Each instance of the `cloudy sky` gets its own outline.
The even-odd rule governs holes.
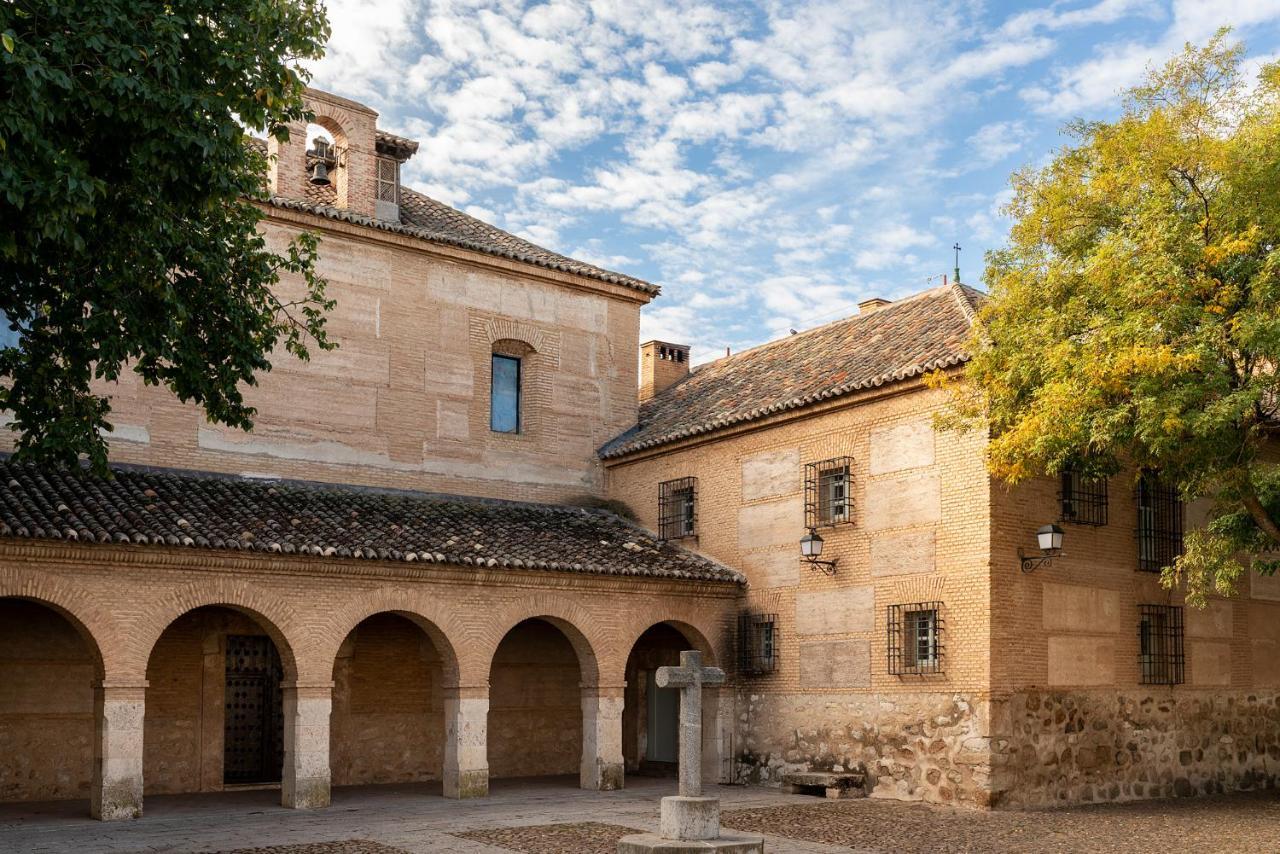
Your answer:
[[[857,301],[871,296],[898,297],[926,288],[953,266],[952,244],[960,242],[963,281],[979,283],[983,251],[1001,244],[1006,227],[999,214],[1011,169],[1043,160],[1063,141],[1058,129],[1071,117],[1105,117],[1115,111],[1116,93],[1189,41],[1202,42],[1221,24],[1233,25],[1255,63],[1280,55],[1280,0],[1068,0],[1040,3],[1001,3],[976,0],[720,0],[328,0],[333,36],[313,85],[369,103],[381,112],[380,126],[423,143],[404,173],[408,185],[552,249],[662,284],[664,293],[643,314],[642,335],[694,345],[695,362],[852,313]]]

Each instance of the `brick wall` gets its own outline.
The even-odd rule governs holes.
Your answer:
[[[490,678],[490,705],[488,739],[490,776],[494,778],[577,774],[581,755],[582,736],[581,701],[578,687],[581,679],[578,659],[568,639],[555,627],[543,621],[533,620],[516,626],[506,635],[495,653]]]
[[[69,622],[49,608],[21,600],[0,600],[0,801],[88,797],[94,721],[92,683],[95,669],[92,652]]]
[[[988,502],[979,437],[932,431],[931,414],[944,400],[938,393],[917,389],[901,394],[877,394],[789,417],[775,418],[706,442],[689,442],[608,465],[609,494],[630,504],[646,526],[656,530],[658,482],[679,477],[698,477],[697,538],[687,544],[748,574],[746,608],[778,615],[779,666],[772,675],[740,679],[734,703],[740,775],[770,782],[789,769],[865,765],[880,794],[941,801],[985,803],[990,777],[981,740],[991,734],[983,700],[989,687]],[[825,540],[824,558],[838,560],[834,576],[826,576],[800,563],[798,542],[804,531],[804,464],[844,456],[852,458],[852,523],[818,529]],[[887,607],[892,604],[943,601],[946,653],[944,674],[897,677],[887,671]],[[927,739],[917,732],[922,719],[931,721]],[[923,741],[906,738],[912,726]]]
[[[636,408],[638,311],[644,296],[628,289],[478,256],[471,252],[432,253],[422,241],[274,209],[265,234],[278,249],[302,226],[322,231],[319,268],[337,304],[329,319],[330,337],[341,346],[303,363],[281,352],[245,396],[258,412],[252,434],[207,423],[195,407],[183,405],[164,389],[146,387],[131,372],[98,390],[112,397],[113,461],[229,473],[351,483],[524,500],[555,501],[604,489],[594,449],[635,423]],[[514,342],[527,348],[522,432],[514,436],[489,430],[490,353]],[[300,284],[292,279],[281,283],[283,297],[298,295]]]

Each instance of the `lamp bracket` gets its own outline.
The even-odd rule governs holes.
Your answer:
[[[1019,547],[1017,551],[1021,566],[1022,573],[1029,573],[1043,566],[1048,567],[1059,554],[1054,554],[1042,556],[1032,556],[1026,555],[1023,548]]]
[[[810,566],[810,568],[829,576],[834,576],[836,568],[837,560],[826,561],[813,558],[806,558],[802,557],[801,560]]]

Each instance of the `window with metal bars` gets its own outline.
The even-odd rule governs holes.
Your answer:
[[[696,533],[696,477],[687,477],[659,483],[659,534],[661,539],[675,539],[692,536]]]
[[[777,614],[744,613],[739,616],[738,625],[738,660],[740,673],[744,675],[763,675],[771,673],[776,669],[778,647]]]
[[[1171,685],[1182,684],[1185,680],[1183,608],[1179,606],[1139,605],[1140,616],[1139,629],[1139,661],[1142,684],[1157,685]]]
[[[851,457],[840,457],[805,465],[805,527],[810,528],[833,526],[851,521],[850,481]]]
[[[380,156],[377,160],[377,175],[376,200],[398,204],[398,190],[399,186],[398,175],[399,163],[394,159]]]
[[[888,642],[887,649],[889,673],[895,675],[925,675],[942,673],[945,648],[942,603],[937,601],[894,605],[888,606]]]
[[[1137,489],[1137,520],[1138,562],[1140,571],[1159,572],[1166,566],[1170,566],[1183,551],[1183,503],[1176,488],[1163,483],[1155,473],[1144,473],[1139,481]]]
[[[1075,468],[1067,468],[1062,471],[1059,495],[1061,520],[1077,524],[1100,526],[1108,524],[1108,491],[1106,478],[1086,478]]]

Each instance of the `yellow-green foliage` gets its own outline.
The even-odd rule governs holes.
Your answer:
[[[992,294],[977,326],[965,387],[957,390],[952,421],[991,429],[988,462],[991,473],[1010,482],[1056,472],[1071,461],[1103,474],[1128,466],[1156,468],[1189,496],[1213,496],[1217,503],[1209,529],[1187,540],[1187,555],[1165,573],[1168,584],[1185,579],[1192,602],[1213,590],[1232,592],[1241,568],[1234,555],[1279,546],[1274,520],[1280,519],[1280,475],[1265,448],[1277,428],[1277,376],[1280,342],[1280,66],[1267,66],[1256,81],[1241,74],[1242,49],[1221,32],[1204,47],[1190,46],[1126,95],[1122,117],[1111,123],[1074,123],[1068,130],[1072,140],[1046,167],[1024,169],[1013,176],[1012,229],[1007,247],[988,254],[985,278]]]

